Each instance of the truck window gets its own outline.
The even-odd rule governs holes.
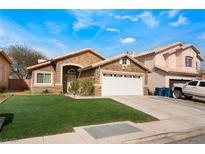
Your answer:
[[[205,82],[200,82],[199,86],[201,87],[205,87]]]
[[[187,84],[191,86],[196,86],[198,82],[199,81],[193,81]]]

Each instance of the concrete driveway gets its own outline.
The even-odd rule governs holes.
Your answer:
[[[112,97],[112,99],[116,100],[122,103],[149,114],[161,120],[170,119],[174,119],[182,117],[195,117],[199,116],[200,118],[203,114],[205,117],[205,103],[193,101],[177,99],[169,98],[165,97],[151,96],[120,96],[118,97]]]

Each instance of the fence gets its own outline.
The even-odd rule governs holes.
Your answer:
[[[29,79],[24,79],[26,80],[22,79],[9,79],[8,90],[14,91],[18,91],[29,90],[31,85],[31,80]]]

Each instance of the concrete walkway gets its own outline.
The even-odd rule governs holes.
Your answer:
[[[185,134],[185,132],[189,132],[189,137],[192,134],[196,135],[196,133],[200,133],[199,129],[204,131],[200,132],[205,133],[205,111],[193,107],[187,106],[182,104],[172,103],[168,101],[157,99],[154,97],[152,97],[120,96],[122,97],[111,97],[114,99],[124,104],[136,109],[140,110],[153,116],[159,119],[159,121],[150,122],[144,123],[135,123],[128,121],[119,122],[110,124],[127,124],[134,127],[142,131],[138,131],[120,135],[114,136],[110,136],[103,138],[96,139],[90,134],[85,129],[96,126],[104,126],[108,124],[77,127],[75,128],[73,133],[69,133],[47,136],[33,138],[14,141],[6,142],[4,143],[24,143],[53,144],[57,143],[66,144],[72,144],[79,143],[77,144],[92,143],[142,143],[146,140],[145,144],[150,142],[147,142],[160,137],[165,137],[168,135],[178,135],[179,140],[179,134]],[[168,142],[165,138],[164,142],[159,143],[164,143]],[[184,138],[187,135],[183,135]]]

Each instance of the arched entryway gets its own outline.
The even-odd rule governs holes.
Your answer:
[[[63,66],[63,93],[68,93],[68,89],[70,85],[71,82],[77,79],[77,78],[79,74],[78,69],[81,67],[70,65],[68,66]]]

